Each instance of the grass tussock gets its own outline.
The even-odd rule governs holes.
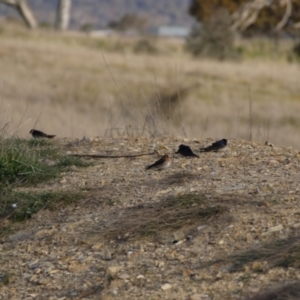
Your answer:
[[[95,232],[108,239],[120,239],[118,240],[151,237],[158,237],[162,234],[170,233],[181,229],[187,229],[195,225],[218,217],[226,211],[226,208],[222,206],[211,206],[206,203],[206,198],[204,195],[192,194],[186,194],[178,196],[173,196],[156,203],[146,204],[125,209],[121,216],[117,216],[110,218],[113,220],[109,227],[104,230],[96,230]],[[99,223],[96,228],[103,227]]]
[[[47,156],[52,158],[54,154],[52,148],[45,144],[41,148],[41,144],[35,144],[31,142],[27,142],[26,140],[12,138],[2,140],[0,144],[0,179],[2,184],[8,185],[16,182],[24,184],[25,182],[31,184],[41,182],[56,177],[58,174],[59,170],[44,163],[41,161]]]
[[[249,300],[296,300],[300,299],[300,282],[296,282],[288,284],[275,288],[271,290],[266,291],[260,294],[248,299]]]
[[[285,239],[281,239],[273,241],[262,246],[258,248],[248,250],[242,253],[233,254],[226,258],[207,263],[205,263],[200,267],[204,267],[218,263],[232,264],[231,271],[236,272],[244,270],[245,266],[250,264],[254,262],[268,262],[268,268],[280,267],[287,268],[291,267],[296,268],[300,268],[300,236],[296,236]]]
[[[79,200],[81,196],[79,192],[45,192],[41,193],[27,192],[17,192],[6,190],[1,191],[0,202],[0,220],[7,219],[15,221],[22,221],[29,218],[34,214],[44,209],[54,210],[62,206],[69,204],[74,203]]]
[[[69,166],[86,167],[92,165],[79,158],[63,155],[53,142],[40,139],[32,139],[28,140],[12,138],[2,138],[0,142],[0,221],[6,219],[17,221],[21,221],[30,217],[42,209],[54,209],[61,206],[78,200],[80,195],[75,192],[56,193],[52,192],[39,193],[29,192],[19,192],[15,189],[19,187],[34,185],[58,177],[64,171],[68,171]]]
[[[57,177],[63,169],[72,165],[80,167],[85,167],[90,165],[79,158],[70,157],[60,154],[59,150],[51,143],[43,140],[27,140],[15,138],[10,138],[8,139],[3,139],[0,143],[0,178],[2,185],[19,184],[36,184]]]

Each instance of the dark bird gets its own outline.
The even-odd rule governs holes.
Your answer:
[[[53,138],[56,136],[54,135],[50,135],[46,134],[43,132],[38,130],[32,129],[31,131],[30,129],[30,134],[31,134],[33,138]]]
[[[189,146],[181,144],[179,147],[178,151],[174,153],[178,153],[184,156],[185,156],[200,157],[193,153],[193,152]]]
[[[224,139],[217,141],[213,143],[209,146],[208,147],[200,148],[200,151],[204,152],[208,152],[212,151],[216,152],[218,151],[222,151],[226,150],[227,146],[227,139]]]
[[[159,169],[160,170],[170,167],[171,163],[170,157],[167,155],[165,155],[162,157],[157,161],[151,165],[147,166],[146,169],[147,170],[153,168]]]

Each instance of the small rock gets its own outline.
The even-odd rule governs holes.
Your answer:
[[[261,272],[263,271],[263,267],[262,263],[258,261],[255,261],[253,262],[251,267],[253,271],[257,272]]]
[[[28,280],[31,282],[36,282],[38,277],[37,275],[35,275],[31,276],[32,277]]]
[[[177,242],[181,240],[185,239],[185,236],[183,232],[181,231],[177,231],[173,233],[173,242]]]
[[[249,287],[248,290],[249,292],[257,294],[255,293],[258,293],[261,289],[257,287],[256,287]]]
[[[200,300],[207,299],[208,297],[208,295],[204,294],[195,294],[191,295],[188,299],[191,300]]]
[[[57,269],[53,269],[55,270],[49,270],[48,274],[49,272],[50,276],[52,274],[54,274],[61,271]]]
[[[39,294],[28,294],[29,297],[36,298],[38,295]]]
[[[206,228],[208,226],[206,225],[201,225],[197,227],[197,230],[200,231]]]
[[[172,191],[172,189],[170,188],[168,188],[164,190],[161,190],[157,192],[156,193],[155,195],[157,196],[166,194]]]
[[[267,232],[262,233],[262,236],[265,236],[270,234],[274,232],[277,232],[283,230],[283,228],[284,228],[282,224],[281,224],[279,225],[278,225],[274,227],[269,228]]]
[[[107,260],[111,260],[112,258],[111,252],[110,251],[106,245],[103,250],[103,259]]]
[[[23,273],[23,275],[22,275],[25,280],[29,279],[30,277],[31,279],[32,274],[27,273]]]
[[[118,273],[121,269],[121,267],[116,265],[115,266],[111,266],[107,268],[107,273],[110,275],[114,275]]]
[[[129,279],[130,277],[130,275],[126,273],[124,273],[120,275],[119,274],[118,278],[122,279],[126,280],[124,279]]]
[[[39,260],[35,260],[31,262],[26,263],[28,264],[27,265],[30,269],[34,269],[38,267],[40,264],[39,265]]]
[[[183,276],[189,276],[193,275],[193,271],[189,269],[184,269],[182,273]]]
[[[163,268],[165,266],[165,262],[163,261],[156,261],[155,264],[155,266],[159,268]]]
[[[161,289],[165,291],[171,289],[172,287],[172,285],[168,283],[166,283],[162,285],[161,288]]]
[[[47,279],[42,279],[38,281],[38,284],[41,285],[45,285],[49,283],[49,280]]]

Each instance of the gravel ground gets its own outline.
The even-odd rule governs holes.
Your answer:
[[[290,283],[300,282],[299,256],[300,200],[299,178],[300,174],[300,154],[294,150],[230,139],[227,152],[199,153],[199,147],[210,144],[212,140],[197,141],[178,138],[149,139],[145,138],[119,139],[105,139],[93,138],[72,143],[66,139],[56,141],[66,153],[114,155],[129,155],[143,153],[157,153],[133,158],[93,158],[94,165],[85,169],[74,168],[60,178],[31,189],[57,191],[82,190],[84,197],[78,204],[64,207],[54,212],[43,210],[21,224],[11,224],[15,231],[2,238],[0,245],[0,277],[9,276],[9,283],[1,285],[0,299],[183,299],[198,300],[251,299],[267,289]],[[161,171],[151,170],[144,171],[146,166],[154,162],[165,153],[171,155],[172,167]],[[191,158],[174,154],[181,143],[189,145],[200,158]]]

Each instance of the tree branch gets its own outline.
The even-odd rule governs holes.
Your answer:
[[[238,29],[242,31],[246,30],[249,26],[253,24],[256,20],[260,11],[266,6],[270,6],[272,4],[273,0],[251,0],[241,6],[240,9],[233,14],[232,17],[234,21],[232,27],[233,31]]]
[[[12,6],[16,6],[17,4],[17,0],[1,0],[0,2],[4,2],[2,3]]]
[[[283,5],[286,5],[286,10],[284,15],[281,21],[276,25],[275,30],[276,31],[280,31],[286,24],[292,13],[292,5],[291,0],[283,0]]]
[[[31,9],[27,2],[27,0],[0,0],[0,2],[1,2],[7,5],[14,7],[19,13],[29,28],[33,29],[37,27],[37,22]]]
[[[131,158],[143,156],[153,155],[157,153],[158,152],[153,152],[149,153],[136,154],[120,155],[110,155],[86,154],[69,154],[69,156],[77,157],[94,158]]]

